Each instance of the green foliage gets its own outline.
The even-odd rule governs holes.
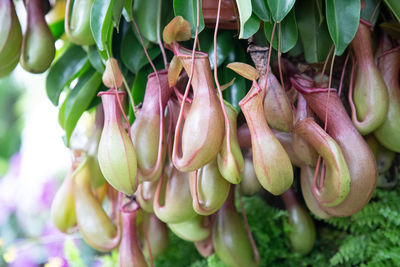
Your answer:
[[[277,51],[279,47],[278,43],[279,39],[280,34],[280,50],[283,54],[289,51],[296,45],[298,38],[298,31],[296,19],[294,11],[291,11],[280,24],[276,24],[273,40],[273,48]],[[274,24],[272,23],[264,22],[264,28],[265,34],[269,42],[271,42]]]
[[[226,60],[230,53],[234,53],[235,47],[231,44],[235,42],[234,32],[227,30],[219,30],[217,38],[217,66],[220,67],[222,63]],[[199,35],[199,40],[202,51],[208,53],[210,62],[211,69],[214,69],[214,44],[213,46],[214,30],[212,29],[205,29],[202,34]]]
[[[335,51],[336,55],[342,55],[345,50],[349,44],[353,39],[358,28],[359,21],[360,17],[360,0],[326,0],[326,18],[329,32],[333,41],[335,45]]]
[[[267,0],[270,11],[271,9],[272,16],[275,22],[281,22],[286,16],[289,13],[293,6],[296,1],[294,0],[283,0],[277,1],[271,0]]]
[[[397,19],[399,22],[400,20],[400,2],[396,0],[385,0],[386,5],[390,8],[394,15]]]
[[[312,63],[323,62],[326,58],[332,45],[332,41],[329,34],[326,22],[320,15],[318,6],[317,1],[313,0],[306,0],[296,6],[296,15],[298,26],[300,38],[303,45],[305,59],[308,63]]]
[[[109,50],[111,53],[111,43],[110,32],[112,32],[113,22],[112,20],[114,0],[95,0],[93,4],[90,16],[90,25],[93,35],[93,36],[100,51],[104,51],[107,47]]]
[[[189,22],[191,26],[191,33],[192,37],[194,37],[196,33],[197,15],[197,1],[195,0],[174,0],[173,3],[173,7],[175,16],[181,16]],[[202,12],[202,3],[203,2],[199,1],[199,33],[204,29],[205,25],[205,24]]]
[[[227,267],[218,257],[216,254],[214,254],[212,255],[206,259],[204,259],[197,261],[190,265],[190,267]]]
[[[326,220],[326,223],[344,232],[345,236],[339,246],[338,251],[330,260],[331,265],[335,266],[352,265],[381,266],[393,266],[400,261],[400,188],[397,186],[396,190],[390,191],[377,188],[375,193],[371,202],[367,205],[359,212],[348,218],[338,218]]]
[[[269,10],[267,1],[265,0],[252,0],[252,9],[255,14],[262,20],[264,21],[271,22],[271,15]]]
[[[247,21],[251,18],[252,14],[252,4],[250,0],[236,0],[236,6],[237,4],[240,20],[240,25],[239,38],[242,39],[246,39],[248,34],[246,31],[245,25]]]
[[[197,261],[201,261],[201,257],[192,243],[182,240],[170,231],[170,240],[168,248],[161,256],[154,261],[154,266],[190,266],[191,263],[195,263]],[[195,267],[199,267],[204,265],[195,265]]]
[[[0,79],[0,176],[6,173],[9,164],[9,160],[19,149],[21,142],[21,138],[20,136],[22,129],[21,111],[18,109],[19,105],[16,105],[17,101],[21,94],[23,89],[14,75]]]
[[[318,266],[325,265],[328,261],[329,257],[325,255],[330,252],[325,251],[326,247],[323,243],[326,240],[322,240],[320,245],[316,246],[313,252],[306,257],[302,257],[300,254],[292,252],[289,240],[288,235],[291,230],[287,220],[287,212],[268,205],[258,196],[245,198],[243,198],[244,205],[247,213],[249,224],[251,229],[261,257],[260,266],[310,266],[308,265]]]
[[[148,60],[142,47],[139,41],[136,36],[133,32],[132,28],[129,28],[127,32],[124,36],[121,43],[121,58],[124,64],[131,72],[136,74],[144,66],[148,64]],[[158,46],[157,47],[153,46],[150,42],[146,42],[146,48],[148,51],[150,57],[153,61],[160,53],[160,50]]]
[[[47,76],[46,83],[46,91],[48,97],[54,105],[58,105],[60,95],[66,85],[67,85],[81,73],[87,63],[87,58],[85,53],[81,47],[74,45],[70,45],[67,49],[60,57],[51,67]]]
[[[156,43],[158,39],[158,27],[162,27],[160,25],[162,2],[166,2],[168,1],[154,0],[135,0],[133,8],[133,16],[137,23],[137,24],[141,31],[141,34],[148,40],[152,42]]]
[[[79,79],[78,83],[68,96],[65,101],[65,105],[63,111],[63,115],[64,121],[59,120],[66,132],[66,143],[69,147],[69,141],[73,131],[79,119],[83,113],[89,106],[95,97],[98,90],[101,84],[101,74],[97,72],[93,69],[91,69],[84,73]]]

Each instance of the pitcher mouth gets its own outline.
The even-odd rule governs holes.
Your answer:
[[[181,58],[187,59],[191,59],[193,51],[189,49],[185,48],[181,46],[177,43],[174,43],[173,47],[173,51],[175,55],[179,56]],[[208,54],[204,52],[200,51],[195,51],[195,58],[208,58]]]
[[[140,207],[139,208],[139,204],[135,201],[133,200],[129,202],[124,204],[120,209],[121,212],[126,213],[133,213],[138,211]]]
[[[300,84],[296,79],[292,78],[290,78],[291,83],[294,88],[299,92],[304,95],[312,94],[317,93],[327,93],[330,91],[331,93],[335,93],[338,91],[334,88],[320,88],[316,87],[314,88],[305,86]]]
[[[110,95],[116,95],[116,94],[125,96],[126,94],[126,92],[122,91],[118,91],[114,89],[110,89],[106,91],[100,91],[97,95],[97,96]]]
[[[161,70],[157,70],[157,72],[159,75],[163,75],[168,74],[168,69],[163,69]],[[153,72],[149,74],[147,78],[149,79],[150,78],[156,76],[156,74],[157,73]]]
[[[253,84],[251,88],[243,99],[239,102],[239,106],[242,107],[244,105],[256,96],[263,92],[263,90],[259,87],[257,82],[253,81]]]

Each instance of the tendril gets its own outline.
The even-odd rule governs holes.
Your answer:
[[[214,78],[217,88],[219,96],[220,104],[223,112],[225,123],[227,141],[226,142],[228,154],[232,154],[231,143],[231,135],[230,131],[231,127],[230,122],[228,117],[223,99],[222,91],[220,85],[218,78],[217,63],[217,35],[219,23],[221,7],[221,0],[219,0],[218,3],[218,8],[216,22],[214,34],[214,53],[213,58],[214,56]]]

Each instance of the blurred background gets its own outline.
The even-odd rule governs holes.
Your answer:
[[[30,74],[18,66],[13,73],[4,78],[0,78],[0,266],[44,266],[48,267],[65,266],[93,266],[97,261],[93,251],[79,237],[72,235],[68,236],[58,231],[50,220],[50,209],[52,200],[70,165],[70,152],[64,145],[62,137],[64,133],[58,123],[58,108],[51,104],[46,95],[45,86],[46,73],[38,75]],[[25,9],[21,1],[15,1],[16,8],[23,29],[25,28],[26,16]],[[62,46],[62,41],[58,41],[56,47]]]
[[[50,211],[51,203],[56,192],[66,174],[71,162],[69,150],[65,146],[62,138],[64,133],[58,122],[58,109],[48,100],[45,90],[45,82],[46,74],[38,75],[30,74],[18,66],[10,76],[0,79],[0,266],[16,266],[20,267],[41,266],[51,267],[62,266],[113,266],[115,255],[108,255],[98,258],[93,250],[85,244],[79,235],[66,235],[58,231],[50,220]]]

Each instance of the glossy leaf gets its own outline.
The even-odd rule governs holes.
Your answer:
[[[225,90],[224,90],[223,94],[224,98],[228,101],[234,106],[236,110],[240,110],[240,108],[238,104],[242,98],[246,95],[246,80],[242,77],[236,75],[231,71],[227,69],[223,70],[221,75],[224,80],[224,81],[229,79],[230,78],[236,78],[232,86],[231,86]]]
[[[271,12],[274,21],[277,22],[281,22],[288,14],[292,8],[295,2],[295,0],[267,0],[270,12]]]
[[[358,28],[360,16],[360,0],[326,0],[326,15],[327,23],[330,35],[335,45],[335,55],[342,55],[345,50],[349,44],[353,39]]]
[[[258,31],[260,27],[260,20],[256,15],[252,14],[250,18],[248,19],[244,25],[243,30],[242,37],[240,38],[244,39],[248,39]]]
[[[174,0],[173,3],[174,12],[175,16],[181,16],[190,23],[191,27],[191,31],[192,37],[194,37],[196,32],[197,16],[197,0]],[[202,1],[199,1],[200,12],[199,13],[199,33],[204,29],[205,25],[203,16],[202,11]]]
[[[292,49],[296,45],[298,38],[298,34],[296,18],[294,12],[295,11],[291,11],[281,23],[281,53],[285,53]],[[269,42],[270,42],[272,34],[273,28],[273,24],[265,22],[264,25],[264,31]],[[273,41],[273,49],[278,50],[279,25],[277,23],[275,30]]]
[[[332,44],[327,27],[326,21],[324,19],[321,23],[317,4],[315,0],[305,0],[296,7],[296,15],[300,37],[303,46],[305,58],[308,63],[312,63],[323,62],[326,58],[328,54]]]
[[[236,3],[238,8],[240,20],[240,28],[239,37],[240,39],[244,39],[244,30],[245,24],[250,18],[252,14],[252,5],[251,0],[236,0]]]
[[[255,14],[262,20],[267,22],[271,22],[271,13],[270,13],[268,5],[267,0],[252,0],[252,9]]]
[[[155,43],[157,42],[157,19],[160,13],[161,6],[162,0],[135,0],[133,8],[133,15],[142,35],[148,40]]]
[[[121,58],[123,63],[131,72],[136,73],[145,65],[148,64],[148,60],[144,52],[144,50],[140,42],[133,33],[131,29],[129,29],[123,38],[121,45]],[[153,60],[160,54],[160,49],[157,47],[151,47],[151,44],[148,44],[147,47],[150,58]]]
[[[64,26],[65,8],[66,4],[65,1],[57,1],[51,10],[46,15],[46,20],[55,40],[59,39],[64,32],[65,31]]]
[[[400,20],[400,2],[397,0],[383,0],[393,13],[399,22]]]
[[[66,101],[64,99],[64,101],[60,107],[59,110],[58,117],[58,121],[61,127],[64,128],[65,114]],[[67,93],[66,99],[67,98],[70,92],[69,90]],[[67,140],[64,140],[64,143],[66,143],[65,141]],[[65,137],[66,136],[62,137],[65,138]]]
[[[325,17],[324,15],[323,8],[322,0],[315,0],[315,4],[316,4],[319,16],[319,23],[322,23]]]
[[[235,40],[234,34],[232,31],[220,30],[217,36],[217,66],[219,67],[225,60],[232,51],[233,51],[234,47],[232,44]],[[205,29],[199,37],[200,46],[202,51],[208,53],[209,55],[211,69],[215,68],[214,67],[214,50],[213,41],[214,29]]]
[[[95,96],[101,83],[101,74],[93,70],[91,70],[82,75],[75,87],[71,92],[66,100],[64,114],[64,121],[63,125],[66,132],[66,137],[67,145],[69,144],[69,140],[76,125],[79,119],[83,113],[88,107]]]
[[[301,43],[300,39],[298,39],[295,46],[289,51],[288,52],[288,56],[291,57],[295,57],[299,56],[304,53],[304,51],[302,43]]]
[[[125,2],[125,0],[114,0],[113,11],[113,19],[114,27],[118,29],[121,17]]]
[[[88,49],[87,53],[90,64],[99,72],[102,73],[104,72],[105,68],[102,61],[101,57],[95,45],[91,45],[93,46],[89,46]]]
[[[133,0],[125,0],[124,6],[123,8],[122,15],[124,16],[125,20],[129,22],[132,21],[133,17]]]
[[[151,66],[147,66],[139,70],[135,77],[134,82],[132,86],[132,95],[136,105],[140,103],[143,102],[146,85],[147,81],[147,77],[152,71]]]
[[[93,4],[90,16],[90,26],[95,40],[99,50],[104,51],[107,47],[107,40],[109,36],[109,31],[112,31],[112,20],[113,8],[114,0],[95,0]]]
[[[58,21],[53,23],[49,25],[49,28],[55,40],[59,39],[64,33],[64,21],[62,20],[63,21]]]
[[[72,45],[51,67],[46,80],[46,89],[47,95],[50,100],[54,105],[58,105],[59,97],[62,91],[68,82],[75,78],[75,77],[87,62],[88,60],[85,52],[80,46]]]
[[[236,78],[232,86],[223,91],[223,97],[237,109],[235,110],[241,110],[238,104],[240,101],[246,94],[248,86],[246,84],[246,79],[238,75],[226,67],[225,63],[219,72],[219,77],[221,85],[222,84],[230,82],[234,78]],[[227,61],[238,61],[242,62],[246,60],[246,55],[244,51],[238,44],[234,51],[229,54]]]

